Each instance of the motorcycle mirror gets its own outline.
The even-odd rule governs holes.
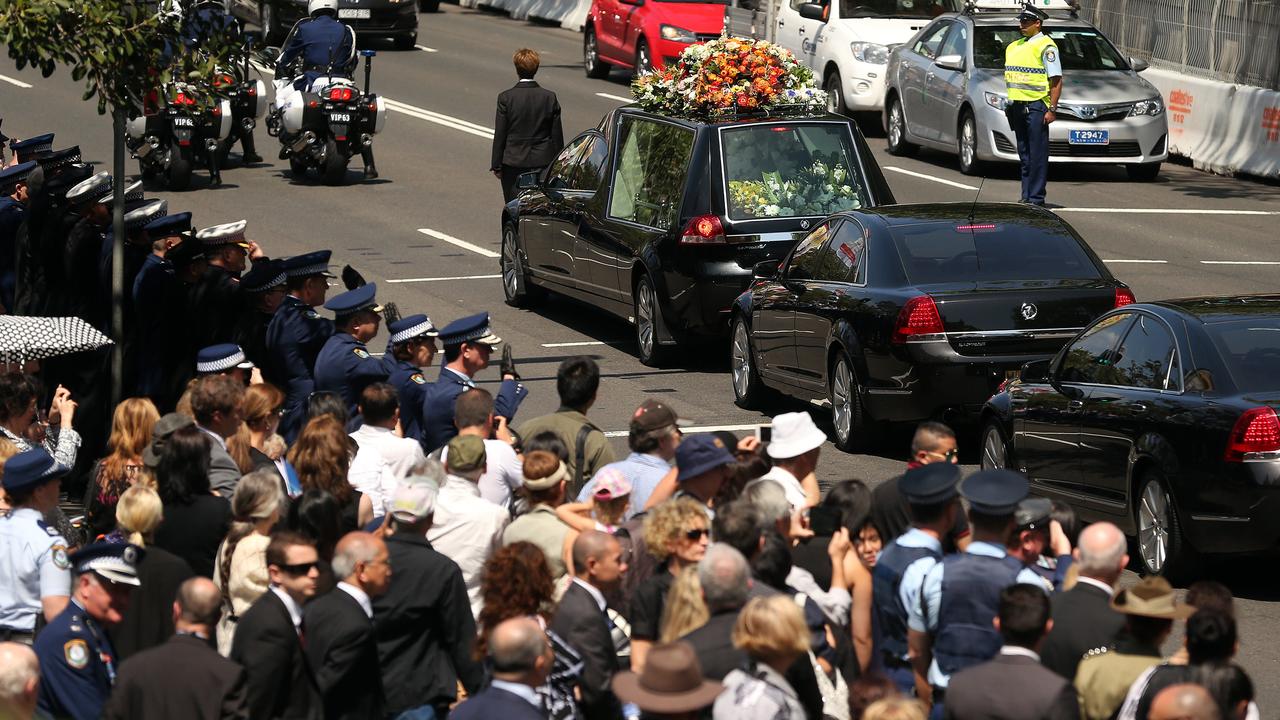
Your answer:
[[[364,57],[373,57],[377,54],[375,50],[369,49],[360,50],[360,55]]]
[[[259,33],[252,31],[244,31],[243,36],[244,42],[246,47],[251,48],[255,46],[260,39]]]

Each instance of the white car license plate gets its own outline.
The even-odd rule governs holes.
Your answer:
[[[1078,145],[1109,145],[1109,131],[1105,130],[1069,130],[1069,144]]]
[[[371,16],[371,9],[339,9],[338,16],[341,19],[369,19]]]

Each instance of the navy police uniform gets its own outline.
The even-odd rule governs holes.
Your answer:
[[[268,326],[273,315],[258,308],[259,299],[263,294],[273,291],[282,292],[286,278],[281,261],[264,259],[254,263],[253,268],[243,275],[240,282],[240,290],[243,295],[245,308],[237,319],[232,332],[232,340],[241,347],[248,359],[258,366],[264,366],[268,363],[266,338]]]
[[[319,315],[314,309],[292,295],[286,295],[268,326],[266,340],[269,362],[263,369],[267,381],[284,390],[286,397],[279,432],[288,442],[292,442],[301,428],[307,398],[315,389],[313,370],[319,352],[334,330],[332,321]],[[334,277],[326,270],[332,251],[325,250],[287,258],[282,264],[286,275],[291,278],[319,275]]]
[[[348,75],[355,67],[355,35],[353,30],[329,14],[321,14],[316,17],[299,21],[292,29],[277,62],[277,72],[283,70],[300,58],[302,62],[302,72],[295,83],[295,89],[303,90],[317,77],[327,74],[332,66],[335,74]]]
[[[437,382],[431,386],[424,399],[423,408],[423,432],[420,440],[426,452],[431,452],[443,446],[458,433],[454,420],[454,405],[457,397],[467,390],[476,387],[473,379],[447,366],[442,367]],[[488,312],[457,319],[444,327],[439,334],[442,344],[447,348],[459,346],[464,343],[474,343],[497,347],[502,340],[491,333]],[[514,380],[503,380],[494,403],[494,414],[511,420],[528,391],[523,385]]]
[[[29,506],[19,506],[0,516],[0,640],[12,640],[31,644],[35,629],[42,624],[42,600],[47,597],[70,596],[70,582],[67,542],[54,528],[47,525],[40,510]],[[3,487],[10,492],[34,488],[49,482],[57,482],[69,470],[59,464],[43,449],[35,448],[11,457],[4,465]]]
[[[400,425],[404,437],[416,439],[421,437],[423,421],[423,402],[431,386],[420,368],[407,360],[394,360],[392,371],[387,381],[397,389],[400,412]],[[389,338],[387,352],[389,357],[394,358],[394,346],[416,340],[433,342],[439,333],[426,314],[415,314],[388,324]]]
[[[316,359],[314,373],[316,390],[336,392],[347,402],[349,417],[357,421],[359,398],[365,387],[372,383],[386,380],[392,368],[390,359],[372,357],[364,343],[345,331],[336,330],[325,343]],[[338,325],[342,325],[345,320],[359,313],[379,313],[383,309],[375,302],[376,283],[370,283],[336,296],[325,303],[325,308],[335,313]]]
[[[162,255],[151,254],[145,258],[131,289],[136,316],[133,347],[136,357],[136,394],[154,399],[162,412],[168,409],[177,396],[169,397],[176,383],[170,381],[171,373],[185,374],[182,360],[189,343],[179,333],[184,324],[178,321],[185,313],[186,291],[175,267],[174,254],[190,256],[191,261],[204,256],[195,239],[188,237]],[[150,242],[172,237],[184,237],[191,229],[191,213],[185,212],[172,215],[163,215],[164,207],[149,206],[150,210],[138,210],[139,213],[160,213],[157,217],[142,226],[143,235]]]
[[[75,720],[95,720],[100,717],[115,681],[117,665],[111,642],[102,623],[90,615],[77,600],[72,599],[67,608],[42,631],[34,645],[41,672],[41,678],[37,710],[44,716],[59,718],[69,717]],[[138,587],[137,567],[146,551],[131,544],[99,542],[88,546],[71,556],[71,562],[77,574],[94,573],[99,582]]]
[[[190,309],[194,319],[195,334],[192,340],[193,349],[229,342],[232,338],[235,321],[244,307],[239,287],[239,275],[225,268],[210,263],[199,280],[191,289]],[[242,220],[202,229],[195,236],[204,245],[207,258],[227,245],[237,246],[247,253],[249,246],[245,238],[246,221]]]
[[[0,202],[0,302],[6,310],[13,310],[15,279],[15,256],[18,231],[26,216],[26,204],[12,197],[17,191],[17,185],[26,182],[30,172],[38,166],[34,161],[29,161],[0,170]]]

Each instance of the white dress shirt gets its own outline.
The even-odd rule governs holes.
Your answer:
[[[373,614],[373,610],[369,596],[360,588],[340,580],[337,584],[337,588],[345,592],[356,600],[367,616],[372,620]]]
[[[381,518],[392,498],[398,481],[386,459],[378,449],[367,443],[360,445],[348,468],[348,482],[356,490],[369,497],[375,518]]]
[[[484,567],[491,553],[501,545],[501,536],[510,518],[507,510],[484,499],[475,483],[450,473],[439,491],[435,507],[433,524],[426,536],[434,549],[452,560],[459,566],[466,586],[473,614],[477,616],[483,604],[480,583]]]
[[[772,481],[778,483],[784,491],[786,498],[791,505],[793,512],[808,507],[807,496],[799,480],[790,472],[779,466],[774,466],[764,475],[752,482]]]
[[[368,446],[378,451],[384,458],[390,470],[397,480],[409,477],[415,467],[426,460],[426,456],[417,440],[397,436],[392,429],[367,424],[363,425],[350,435],[361,448]]]

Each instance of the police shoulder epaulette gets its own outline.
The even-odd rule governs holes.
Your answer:
[[[45,531],[47,535],[51,536],[58,536],[59,532],[54,528],[49,525],[42,519],[37,521],[38,526]]]

